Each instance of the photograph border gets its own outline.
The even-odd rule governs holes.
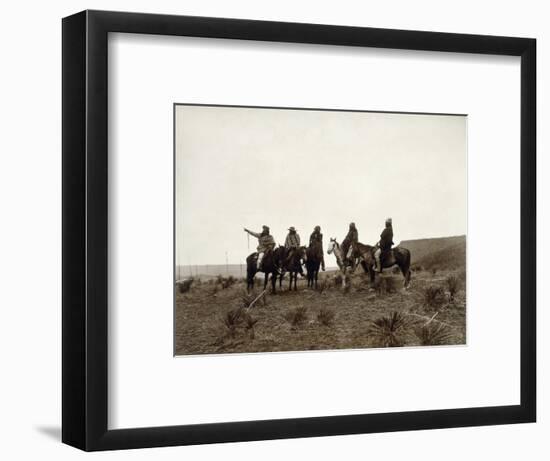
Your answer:
[[[176,191],[177,185],[176,171],[177,163],[176,135],[177,127],[177,121],[176,110],[178,106],[193,107],[224,108],[237,109],[254,109],[277,110],[331,112],[352,113],[381,114],[457,117],[468,117],[468,113],[442,113],[434,112],[378,110],[310,107],[271,106],[255,105],[223,104],[174,102],[172,106],[173,110],[172,122],[173,126],[173,137],[172,141],[173,145],[173,190],[172,194],[173,202],[173,224],[172,228],[173,236],[173,280],[175,283],[178,279],[177,272],[176,252],[177,244],[176,220],[177,214],[177,195]],[[173,297],[173,338],[172,345],[174,358],[183,357],[222,355],[226,354],[231,355],[236,352],[222,353],[180,354],[176,354],[177,346],[177,342],[176,338],[177,330],[176,320],[177,308],[177,290],[174,290]],[[343,352],[353,350],[364,350],[368,348],[348,348],[342,349],[330,348],[328,349],[316,349],[315,351],[293,350],[262,352],[257,351],[241,352],[237,353],[242,354],[274,353],[317,352],[323,352],[332,351]],[[439,345],[443,347],[448,346],[467,346],[467,333],[464,344]],[[467,241],[467,234],[464,236]]]
[[[534,422],[536,418],[536,39],[279,22],[86,10],[63,19],[62,24],[62,303],[62,442],[89,451],[353,434]],[[521,396],[519,405],[366,414],[121,429],[108,430],[108,148],[108,68],[107,49],[109,33],[126,33],[230,39],[427,51],[521,56],[521,213],[521,297],[520,314]]]

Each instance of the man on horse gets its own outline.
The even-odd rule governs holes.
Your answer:
[[[382,273],[382,269],[381,258],[386,256],[391,250],[393,243],[393,236],[392,219],[388,217],[385,222],[385,227],[380,236],[380,240],[378,243],[377,248],[374,254],[375,258],[375,262],[376,266],[375,269]]]
[[[324,272],[325,270],[325,266],[323,250],[323,236],[320,226],[315,226],[313,233],[310,235],[309,244],[310,248],[314,248],[319,250],[318,252],[321,262],[321,267]]]
[[[268,226],[264,225],[263,224],[261,233],[257,233],[244,228],[244,231],[253,236],[258,238],[258,243],[257,250],[258,254],[257,265],[257,270],[260,271],[261,269],[261,263],[264,257],[265,253],[269,252],[273,250],[275,246],[275,241],[272,235],[270,235],[270,230]]]
[[[289,264],[294,256],[295,252],[300,248],[300,237],[296,230],[294,226],[292,226],[287,230],[289,231],[286,237],[285,242],[285,247],[287,254],[285,261],[285,267]],[[301,268],[300,269],[300,274],[303,275]]]
[[[344,258],[344,262],[351,262],[352,257],[354,249],[354,244],[358,243],[358,231],[354,222],[350,223],[348,232],[345,238],[342,243],[342,254]]]

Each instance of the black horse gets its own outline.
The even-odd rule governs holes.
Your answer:
[[[306,253],[306,267],[307,273],[308,287],[313,287],[317,290],[318,275],[323,255],[322,254],[322,246],[318,244],[308,246]]]
[[[268,279],[271,274],[272,292],[275,293],[276,289],[276,280],[280,273],[283,253],[281,247],[265,252],[262,262],[262,267],[261,272],[264,272],[265,276],[264,281],[264,291],[267,287]],[[247,268],[247,290],[250,291],[254,286],[255,274],[260,271],[258,270],[257,265],[258,253],[252,253],[246,258]]]
[[[410,265],[411,259],[410,251],[408,249],[400,247],[396,247],[381,256],[381,262],[382,268],[389,268],[395,265],[399,267],[404,277],[404,287],[408,288],[411,277]],[[378,247],[358,243],[354,243],[354,250],[358,255],[364,267],[368,272],[370,277],[370,282],[373,283],[375,279],[375,259],[374,254],[377,248]]]
[[[303,276],[302,261],[306,259],[306,247],[303,246],[292,250],[284,250],[284,255],[282,267],[284,272],[288,272],[290,279],[289,287],[289,291],[291,290],[294,283],[294,290],[297,290],[297,277],[299,273]]]

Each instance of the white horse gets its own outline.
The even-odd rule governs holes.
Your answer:
[[[355,264],[346,262],[341,248],[339,243],[334,238],[330,238],[330,241],[328,245],[327,253],[332,254],[336,257],[336,261],[342,275],[342,283],[344,288],[346,285],[346,280],[347,274],[346,276],[347,268],[350,267],[352,274],[355,268]]]

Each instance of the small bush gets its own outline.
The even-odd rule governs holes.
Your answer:
[[[402,314],[394,310],[389,316],[383,316],[373,321],[368,329],[367,334],[370,336],[371,342],[375,347],[399,347],[404,345],[404,340],[403,336],[410,324],[407,318]]]
[[[178,281],[177,285],[180,293],[185,293],[189,291],[194,281],[193,277],[189,279],[187,279],[180,281]]]
[[[319,310],[317,317],[318,322],[323,325],[326,326],[331,326],[333,323],[335,316],[335,312],[331,309],[323,307]]]
[[[458,292],[460,288],[460,282],[457,276],[451,275],[446,278],[446,282],[448,291],[449,293],[449,299],[451,302],[454,301],[455,297]]]
[[[438,270],[438,268],[436,267],[434,267],[431,269],[432,275],[436,275]]]
[[[300,306],[293,309],[286,313],[285,318],[292,326],[294,328],[299,326],[303,324],[307,319],[307,307],[303,306]]]
[[[426,325],[424,325],[415,329],[415,334],[419,339],[421,344],[425,346],[428,345],[439,345],[448,344],[451,337],[450,331],[448,327],[441,323],[437,324],[433,322]]]
[[[438,307],[443,304],[446,300],[445,293],[442,287],[431,285],[424,289],[424,305],[431,307]]]

